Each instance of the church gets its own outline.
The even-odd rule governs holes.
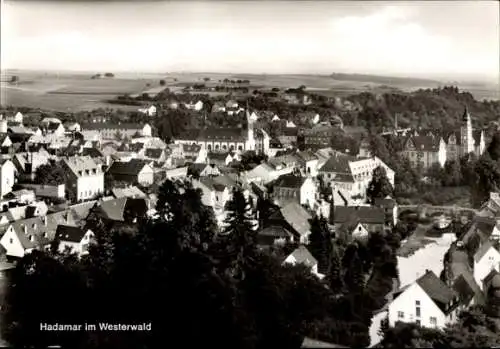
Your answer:
[[[176,144],[196,144],[202,146],[209,152],[222,152],[235,151],[239,152],[252,151],[267,155],[269,151],[269,145],[270,137],[263,129],[254,129],[254,120],[250,117],[250,113],[246,111],[247,121],[247,128],[219,128],[191,129],[186,131],[173,141]]]
[[[472,128],[472,119],[470,114],[466,107],[462,116],[460,128],[451,131],[441,130],[423,129],[417,130],[411,129],[399,130],[395,130],[393,135],[404,138],[402,154],[409,159],[413,165],[419,164],[424,168],[428,168],[435,163],[439,163],[442,167],[446,161],[457,160],[468,154],[473,154],[477,157],[481,156],[485,150],[485,137],[484,130]],[[391,135],[387,133],[382,135]]]

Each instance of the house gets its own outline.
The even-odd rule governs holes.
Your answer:
[[[5,159],[0,159],[0,197],[4,197],[8,193],[12,192],[12,188],[15,183],[16,175],[16,169],[12,161]]]
[[[297,142],[299,129],[297,128],[285,127],[287,128],[283,128],[278,136],[278,139],[281,144],[285,147],[289,147],[297,145]]]
[[[431,271],[427,271],[424,275],[419,278],[413,283],[402,288],[393,294],[393,300],[388,307],[388,314],[389,326],[394,327],[397,322],[413,322],[424,327],[443,329],[447,324],[455,321],[457,308],[459,304],[459,300],[457,292],[446,285]]]
[[[291,121],[287,120],[286,123],[286,128],[295,128],[297,127],[293,121]]]
[[[154,171],[147,161],[139,159],[131,159],[130,161],[126,162],[115,161],[108,170],[107,173],[111,175],[114,180],[127,182],[128,183],[133,184],[150,185],[154,183]]]
[[[386,220],[386,224],[389,225],[395,226],[397,224],[398,220],[398,206],[396,200],[393,199],[388,197],[389,198],[375,198],[374,202],[374,206],[379,207],[384,209]]]
[[[220,112],[224,112],[226,111],[226,107],[225,107],[224,103],[220,102],[215,102],[212,107],[212,108],[211,112],[214,113]]]
[[[95,236],[93,232],[90,229],[86,230],[79,227],[74,226],[62,225],[58,225],[55,236],[56,241],[58,241],[58,251],[62,253],[63,252],[75,253],[79,256],[83,255],[88,253],[88,249],[90,244],[93,240]]]
[[[8,135],[9,134],[3,133],[1,134],[0,135],[0,152],[3,154],[8,154],[9,151],[12,146],[13,143],[12,142]]]
[[[72,195],[77,201],[91,199],[104,192],[104,174],[101,165],[99,164],[93,159],[89,157],[84,157],[76,156],[72,157],[64,158],[61,163],[66,173],[66,191]]]
[[[369,158],[360,158],[336,152],[320,167],[318,173],[323,176],[324,181],[332,185],[349,191],[352,197],[366,197],[366,190],[372,178],[374,169],[380,166],[385,169],[389,181],[393,187],[394,185],[395,172],[391,169],[377,157]]]
[[[232,190],[231,186],[226,183],[218,177],[210,178],[212,177],[204,177],[199,180],[192,180],[193,187],[202,190],[202,203],[206,206],[213,207],[214,213],[219,225],[222,225],[225,217],[225,208],[226,204],[232,196]]]
[[[306,150],[297,153],[297,158],[298,158],[301,170],[308,176],[316,177],[318,173],[318,171],[319,157],[311,151],[310,150]]]
[[[316,275],[318,275],[318,261],[312,255],[308,249],[304,245],[300,245],[299,247],[295,249],[292,253],[287,256],[283,263],[294,265],[298,264],[302,264],[311,269],[311,272]]]
[[[228,152],[224,153],[214,153],[212,152],[207,154],[207,163],[221,167],[224,167],[229,165],[233,160],[232,154]]]
[[[326,147],[330,145],[332,137],[338,132],[338,128],[336,127],[325,125],[317,125],[310,129],[304,130],[303,134],[305,147],[307,149],[316,149]]]
[[[157,109],[154,105],[151,105],[151,106],[144,108],[142,108],[138,109],[139,112],[146,115],[151,117],[152,116],[156,115]]]
[[[152,128],[148,123],[144,124],[124,123],[114,124],[107,122],[93,122],[91,123],[81,124],[83,134],[86,131],[93,131],[98,134],[103,139],[115,139],[119,138],[121,139],[126,137],[130,139],[136,136],[152,136]]]
[[[195,102],[186,103],[183,105],[187,108],[186,109],[198,111],[202,110],[203,106],[204,105],[202,101],[199,101]]]
[[[446,144],[442,138],[431,136],[408,136],[403,144],[403,148],[402,155],[409,159],[410,163],[415,167],[419,166],[424,169],[428,169],[435,164],[439,164],[442,168],[447,160],[446,149]]]
[[[56,136],[60,137],[64,135],[66,130],[62,123],[58,123],[50,122],[46,127],[46,131],[48,134],[52,134]]]
[[[335,206],[334,207],[333,217],[328,216],[330,222],[334,224],[337,231],[343,229],[348,232],[354,232],[354,228],[359,229],[355,232],[358,234],[364,233],[365,230],[370,233],[384,231],[386,219],[385,218],[385,212],[382,208],[370,206]],[[359,224],[364,228],[360,229]]]
[[[235,100],[230,100],[226,102],[225,107],[230,109],[234,109],[238,108],[239,105],[238,104]]]
[[[197,177],[219,176],[221,173],[218,167],[218,166],[210,164],[199,163],[195,163],[188,166],[188,174]]]
[[[74,122],[68,121],[70,122],[65,122],[63,125],[66,130],[66,131],[71,132],[79,132],[81,131],[81,127],[79,123],[75,122]]]
[[[493,270],[500,271],[500,252],[493,246],[491,242],[487,241],[480,246],[474,255],[474,266],[473,268],[474,278],[477,284],[481,287],[483,286],[483,281],[488,274]]]
[[[310,222],[312,217],[305,208],[303,208],[298,202],[290,202],[270,215],[266,223],[266,226],[275,226],[282,227],[291,234],[289,241],[292,242],[297,242],[305,244],[308,242],[311,227]]]
[[[293,201],[306,206],[312,209],[316,203],[317,193],[317,186],[313,179],[309,177],[301,177],[288,174],[279,177],[274,186],[274,198],[283,203]]]
[[[165,174],[166,178],[175,181],[173,180],[183,179],[187,178],[188,167],[186,165],[185,167],[181,167],[172,169],[167,169],[165,172]]]
[[[161,163],[165,162],[167,158],[166,153],[164,149],[150,148],[148,148],[144,150],[144,156],[143,154],[144,159],[152,160],[156,162],[157,163]],[[133,143],[136,144],[143,144],[141,143]]]

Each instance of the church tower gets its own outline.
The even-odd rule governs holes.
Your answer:
[[[472,131],[472,124],[471,117],[468,111],[467,107],[465,107],[464,113],[462,118],[460,131],[461,143],[461,156],[465,156],[467,154],[474,152],[474,141]]]
[[[250,150],[254,151],[256,147],[256,143],[254,133],[254,121],[252,120],[248,104],[248,100],[246,106],[247,131],[247,136],[245,150],[249,151]]]

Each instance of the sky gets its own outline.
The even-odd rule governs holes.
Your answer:
[[[2,5],[1,36],[1,69],[67,70],[157,72],[187,71],[237,73],[269,73],[329,74],[333,72],[459,79],[485,79],[498,82],[500,66],[500,40],[499,1],[385,1],[366,2],[316,1],[98,1],[34,1],[4,0]]]

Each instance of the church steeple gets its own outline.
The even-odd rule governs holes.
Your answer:
[[[474,142],[472,128],[472,122],[470,114],[468,111],[467,105],[465,105],[464,112],[462,118],[460,130],[461,138],[461,156],[464,156],[470,153],[474,152]]]

